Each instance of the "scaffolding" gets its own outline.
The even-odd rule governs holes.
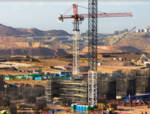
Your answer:
[[[88,64],[89,68],[88,77],[88,101],[89,105],[97,105],[97,13],[98,15],[97,7],[98,5],[97,0],[89,0],[88,3],[88,49],[89,55]]]
[[[73,74],[74,78],[79,77],[80,73],[79,68],[79,52],[80,50],[79,45],[79,41],[80,35],[79,31],[75,30],[74,32],[73,45]]]
[[[45,91],[45,96],[47,103],[51,103],[52,101],[52,96],[53,98],[52,94],[52,90],[53,92],[52,87],[53,89],[52,82],[54,80],[48,80],[46,84]]]
[[[46,98],[49,103],[52,103],[54,98],[56,97],[62,99],[62,103],[61,101],[60,104],[65,102],[74,103],[87,103],[87,82],[82,80],[64,80],[58,79],[54,79],[49,81],[48,81],[46,89]]]
[[[89,105],[97,105],[97,72],[91,71],[89,71],[88,74],[88,101]]]

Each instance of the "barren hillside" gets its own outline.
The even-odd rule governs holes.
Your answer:
[[[122,35],[117,35],[103,39],[102,42],[107,45],[99,46],[98,47],[98,52],[101,53],[113,53],[130,52],[141,53],[146,52],[150,52],[150,33],[130,33],[124,36]],[[87,45],[82,51],[82,53],[87,53],[88,50]]]

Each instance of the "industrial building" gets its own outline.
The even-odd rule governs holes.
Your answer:
[[[145,33],[150,32],[150,26],[147,27],[143,29],[136,29],[136,31],[137,33],[142,32],[147,32]]]

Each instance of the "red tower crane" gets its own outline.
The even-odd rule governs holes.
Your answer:
[[[75,39],[77,35],[78,38],[79,35],[79,30],[80,32],[79,25],[79,21],[83,21],[84,19],[89,17],[89,15],[87,14],[79,14],[78,11],[78,6],[77,4],[73,4],[73,15],[60,15],[58,18],[58,20],[62,21],[62,22],[66,19],[73,19],[74,27],[73,31],[75,32]],[[74,55],[74,60],[73,64],[74,66],[72,67],[76,68],[72,71],[74,71],[73,74],[78,75],[79,75],[78,72],[79,71],[78,64],[79,64],[78,59],[78,55],[75,54],[78,54],[79,50],[78,47],[79,49],[78,45],[79,45],[77,40],[80,40],[77,38],[76,41],[74,38],[74,45],[76,45],[75,48],[77,49],[74,49],[74,53],[73,57]],[[97,18],[102,18],[117,17],[128,17],[132,16],[132,13],[99,13],[98,15],[97,13]]]
[[[65,19],[72,19],[70,18],[74,19],[74,22],[81,21],[83,21],[86,17],[87,19],[89,15],[87,14],[78,14],[78,5],[77,4],[73,4],[73,15],[60,15],[58,18],[58,20],[63,21]],[[132,13],[129,13],[126,12],[122,13],[101,13],[97,14],[97,18],[101,18],[116,17],[132,17],[133,16]]]
[[[89,0],[88,14],[79,14],[78,11],[78,6],[77,4],[73,4],[73,15],[60,15],[58,18],[58,20],[63,21],[66,19],[73,19],[74,29],[73,28],[74,33],[73,50],[73,77],[76,78],[80,77],[79,68],[79,34],[80,36],[79,30],[80,32],[79,26],[79,22],[85,20],[83,19],[88,18],[88,42],[89,58],[88,62],[89,64],[88,81],[88,101],[89,105],[96,105],[97,103],[97,18],[102,18],[119,17],[131,17],[133,16],[132,13],[126,13],[128,12],[120,13],[101,13],[97,14],[97,0]]]

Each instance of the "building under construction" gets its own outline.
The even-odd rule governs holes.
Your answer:
[[[139,70],[132,70],[131,72],[125,73],[118,71],[114,72],[111,74],[98,73],[97,88],[97,94],[98,102],[101,102],[101,99],[120,99],[125,96],[130,96],[148,93],[150,93],[150,70],[148,69],[143,69]],[[46,97],[48,102],[51,103],[57,103],[57,102],[62,104],[69,105],[72,103],[88,104],[88,88],[87,79],[77,80],[68,80],[56,79],[52,79],[47,82],[46,91]]]
[[[61,103],[60,102],[64,104],[64,105],[68,104],[69,105],[72,103],[87,103],[87,82],[83,80],[68,80],[56,79],[52,79],[54,80],[49,80],[47,83],[47,85],[45,89],[46,89],[46,97],[48,102],[51,103],[57,102]]]

